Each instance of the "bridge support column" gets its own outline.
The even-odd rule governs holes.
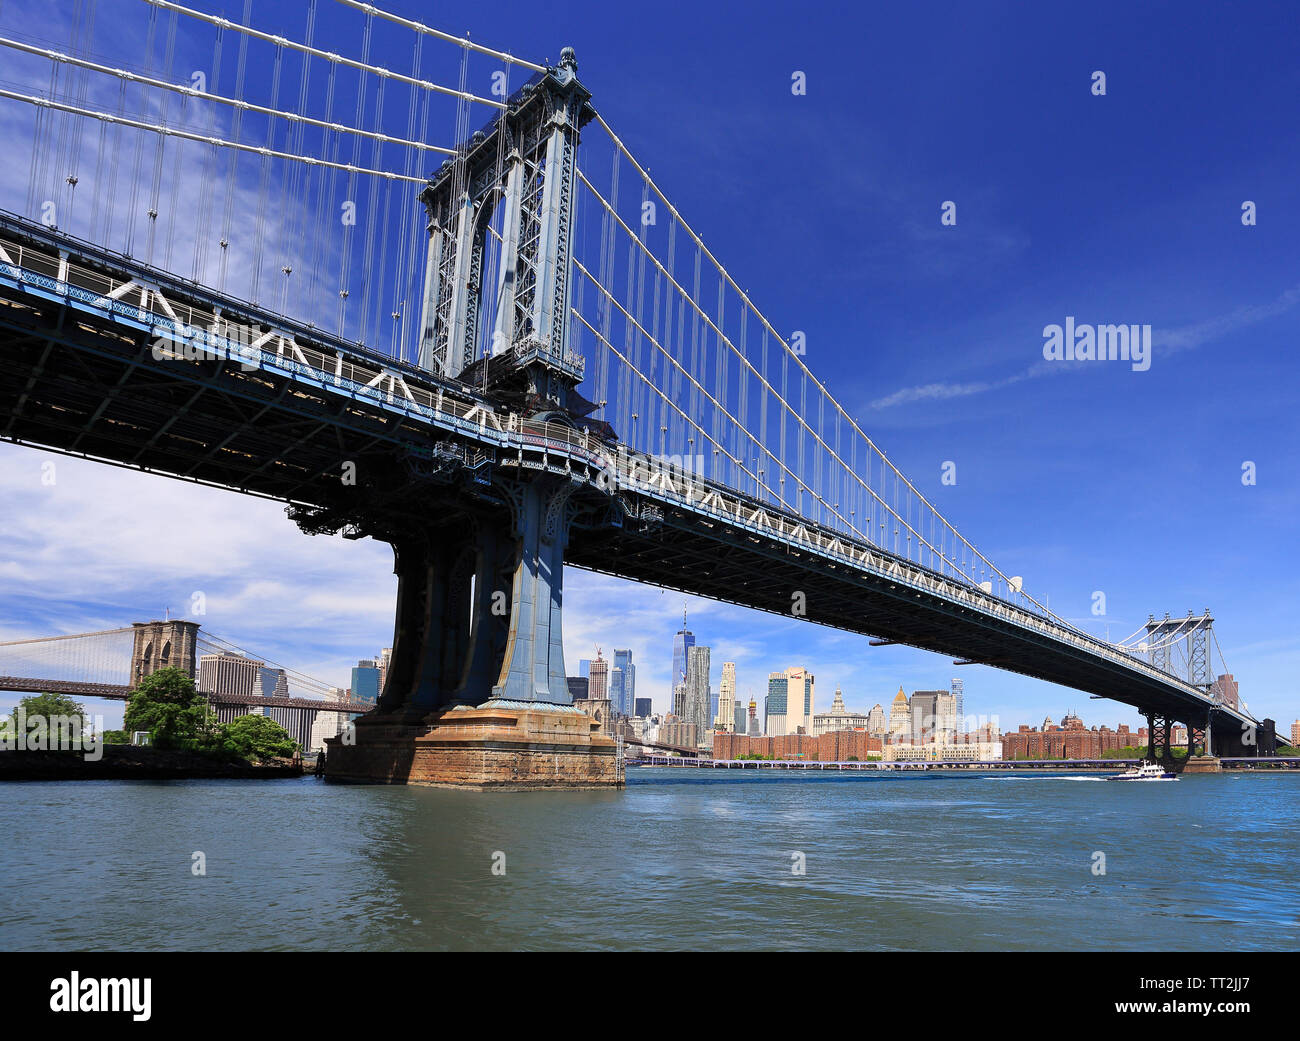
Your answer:
[[[1207,713],[1202,724],[1188,722],[1187,727],[1188,732],[1187,755],[1182,769],[1183,773],[1218,773],[1222,770],[1220,761],[1212,752],[1212,713]]]
[[[492,789],[617,787],[623,783],[613,738],[594,732],[595,721],[571,702],[562,659],[562,571],[569,518],[570,483],[556,478],[541,478],[505,488],[512,505],[510,526],[499,515],[483,516],[415,534],[395,544],[398,599],[392,661],[379,705],[342,736],[328,742],[326,777],[338,780]]]
[[[569,528],[568,503],[571,487],[565,482],[550,479],[527,483],[518,490],[515,505],[515,535],[520,547],[512,582],[511,614],[508,646],[500,677],[491,694],[492,700],[572,706],[563,659],[562,630],[562,609],[563,555]]]

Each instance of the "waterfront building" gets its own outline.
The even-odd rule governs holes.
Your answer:
[[[714,721],[715,728],[730,732],[735,730],[736,689],[735,662],[723,662],[717,712]]]
[[[611,682],[611,701],[616,712],[625,716],[633,716],[635,707],[635,686],[636,672],[631,649],[614,649],[614,666],[621,671],[620,697],[615,697],[613,684]]]
[[[349,714],[338,712],[321,711],[313,714],[308,739],[304,744],[304,749],[309,752],[319,752],[325,749],[325,739],[336,737],[343,733],[349,719]],[[346,700],[347,696],[346,690],[339,688],[332,688],[328,695],[331,700]]]
[[[663,723],[658,727],[658,741],[663,744],[684,748],[698,748],[698,733],[695,723],[685,721],[674,715],[669,715]]]
[[[910,705],[901,685],[891,705],[889,714],[888,733],[891,739],[900,739],[910,735],[912,729]]]
[[[1300,720],[1295,720],[1291,726],[1291,734],[1290,743],[1293,748],[1300,747]]]
[[[845,707],[840,689],[836,688],[830,711],[814,716],[811,732],[814,736],[840,731],[862,730],[867,731],[867,716],[861,713],[847,711]]]
[[[832,762],[864,762],[882,757],[882,739],[867,734],[864,730],[845,730],[818,735],[800,734],[762,737],[723,733],[714,734],[713,759],[733,759],[748,755],[758,755],[768,759]]]
[[[883,757],[885,761],[914,762],[990,762],[1005,759],[1003,745],[999,742],[969,742],[927,741],[923,743],[907,742],[888,744],[884,746]]]
[[[706,646],[691,646],[688,652],[686,676],[685,709],[683,718],[686,722],[695,724],[697,736],[702,740],[706,732],[711,732],[711,718],[709,711],[711,701],[710,670],[710,648]]]
[[[596,659],[589,661],[589,688],[588,697],[592,700],[608,700],[608,671],[609,663],[603,659],[600,648],[598,646]]]
[[[967,732],[964,710],[964,681],[959,678],[953,678],[951,682],[951,694],[955,702],[955,710],[957,733],[962,734]]]
[[[1104,725],[1089,729],[1077,715],[1068,714],[1061,727],[1051,723],[1050,716],[1046,722],[1050,725],[1043,728],[1032,728],[1022,724],[1017,731],[1001,734],[1002,758],[1007,761],[1030,759],[1101,759],[1105,752],[1113,752],[1128,748],[1144,749],[1148,742],[1147,728],[1142,727],[1134,733],[1125,723],[1113,730]],[[990,724],[985,729],[992,734],[996,729]],[[1178,741],[1176,733],[1172,743],[1177,747]]]

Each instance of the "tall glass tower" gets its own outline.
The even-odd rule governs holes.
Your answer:
[[[670,687],[673,692],[680,685],[685,685],[689,649],[695,646],[695,635],[686,628],[686,611],[684,606],[682,628],[675,634],[673,650],[673,671]]]
[[[612,707],[615,712],[629,717],[634,715],[635,693],[635,667],[632,661],[632,649],[616,649],[614,651],[614,668],[621,671],[622,678],[620,691],[621,697],[613,703]]]

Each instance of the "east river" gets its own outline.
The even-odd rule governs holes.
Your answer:
[[[1300,777],[1242,773],[1184,777],[1174,784],[1108,784],[1096,777],[1031,775],[883,775],[630,768],[626,790],[615,792],[466,793],[405,787],[341,786],[316,780],[8,783],[0,813],[0,948],[7,950],[310,949],[900,949],[1295,950],[1300,939]]]

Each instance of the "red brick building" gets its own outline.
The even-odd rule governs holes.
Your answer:
[[[834,731],[820,736],[802,735],[789,735],[778,737],[749,737],[732,733],[718,733],[714,735],[713,755],[714,759],[736,759],[743,755],[760,755],[766,758],[831,762],[866,761],[871,754],[880,755],[882,751],[881,738],[868,735],[865,730]]]
[[[1143,727],[1134,732],[1126,725],[1120,725],[1115,731],[1106,726],[1086,728],[1079,717],[1067,715],[1061,725],[1035,729],[1022,724],[1017,731],[1005,733],[1001,737],[1004,761],[1032,759],[1101,759],[1104,752],[1113,751],[1128,747],[1141,747],[1147,744],[1147,729]]]

